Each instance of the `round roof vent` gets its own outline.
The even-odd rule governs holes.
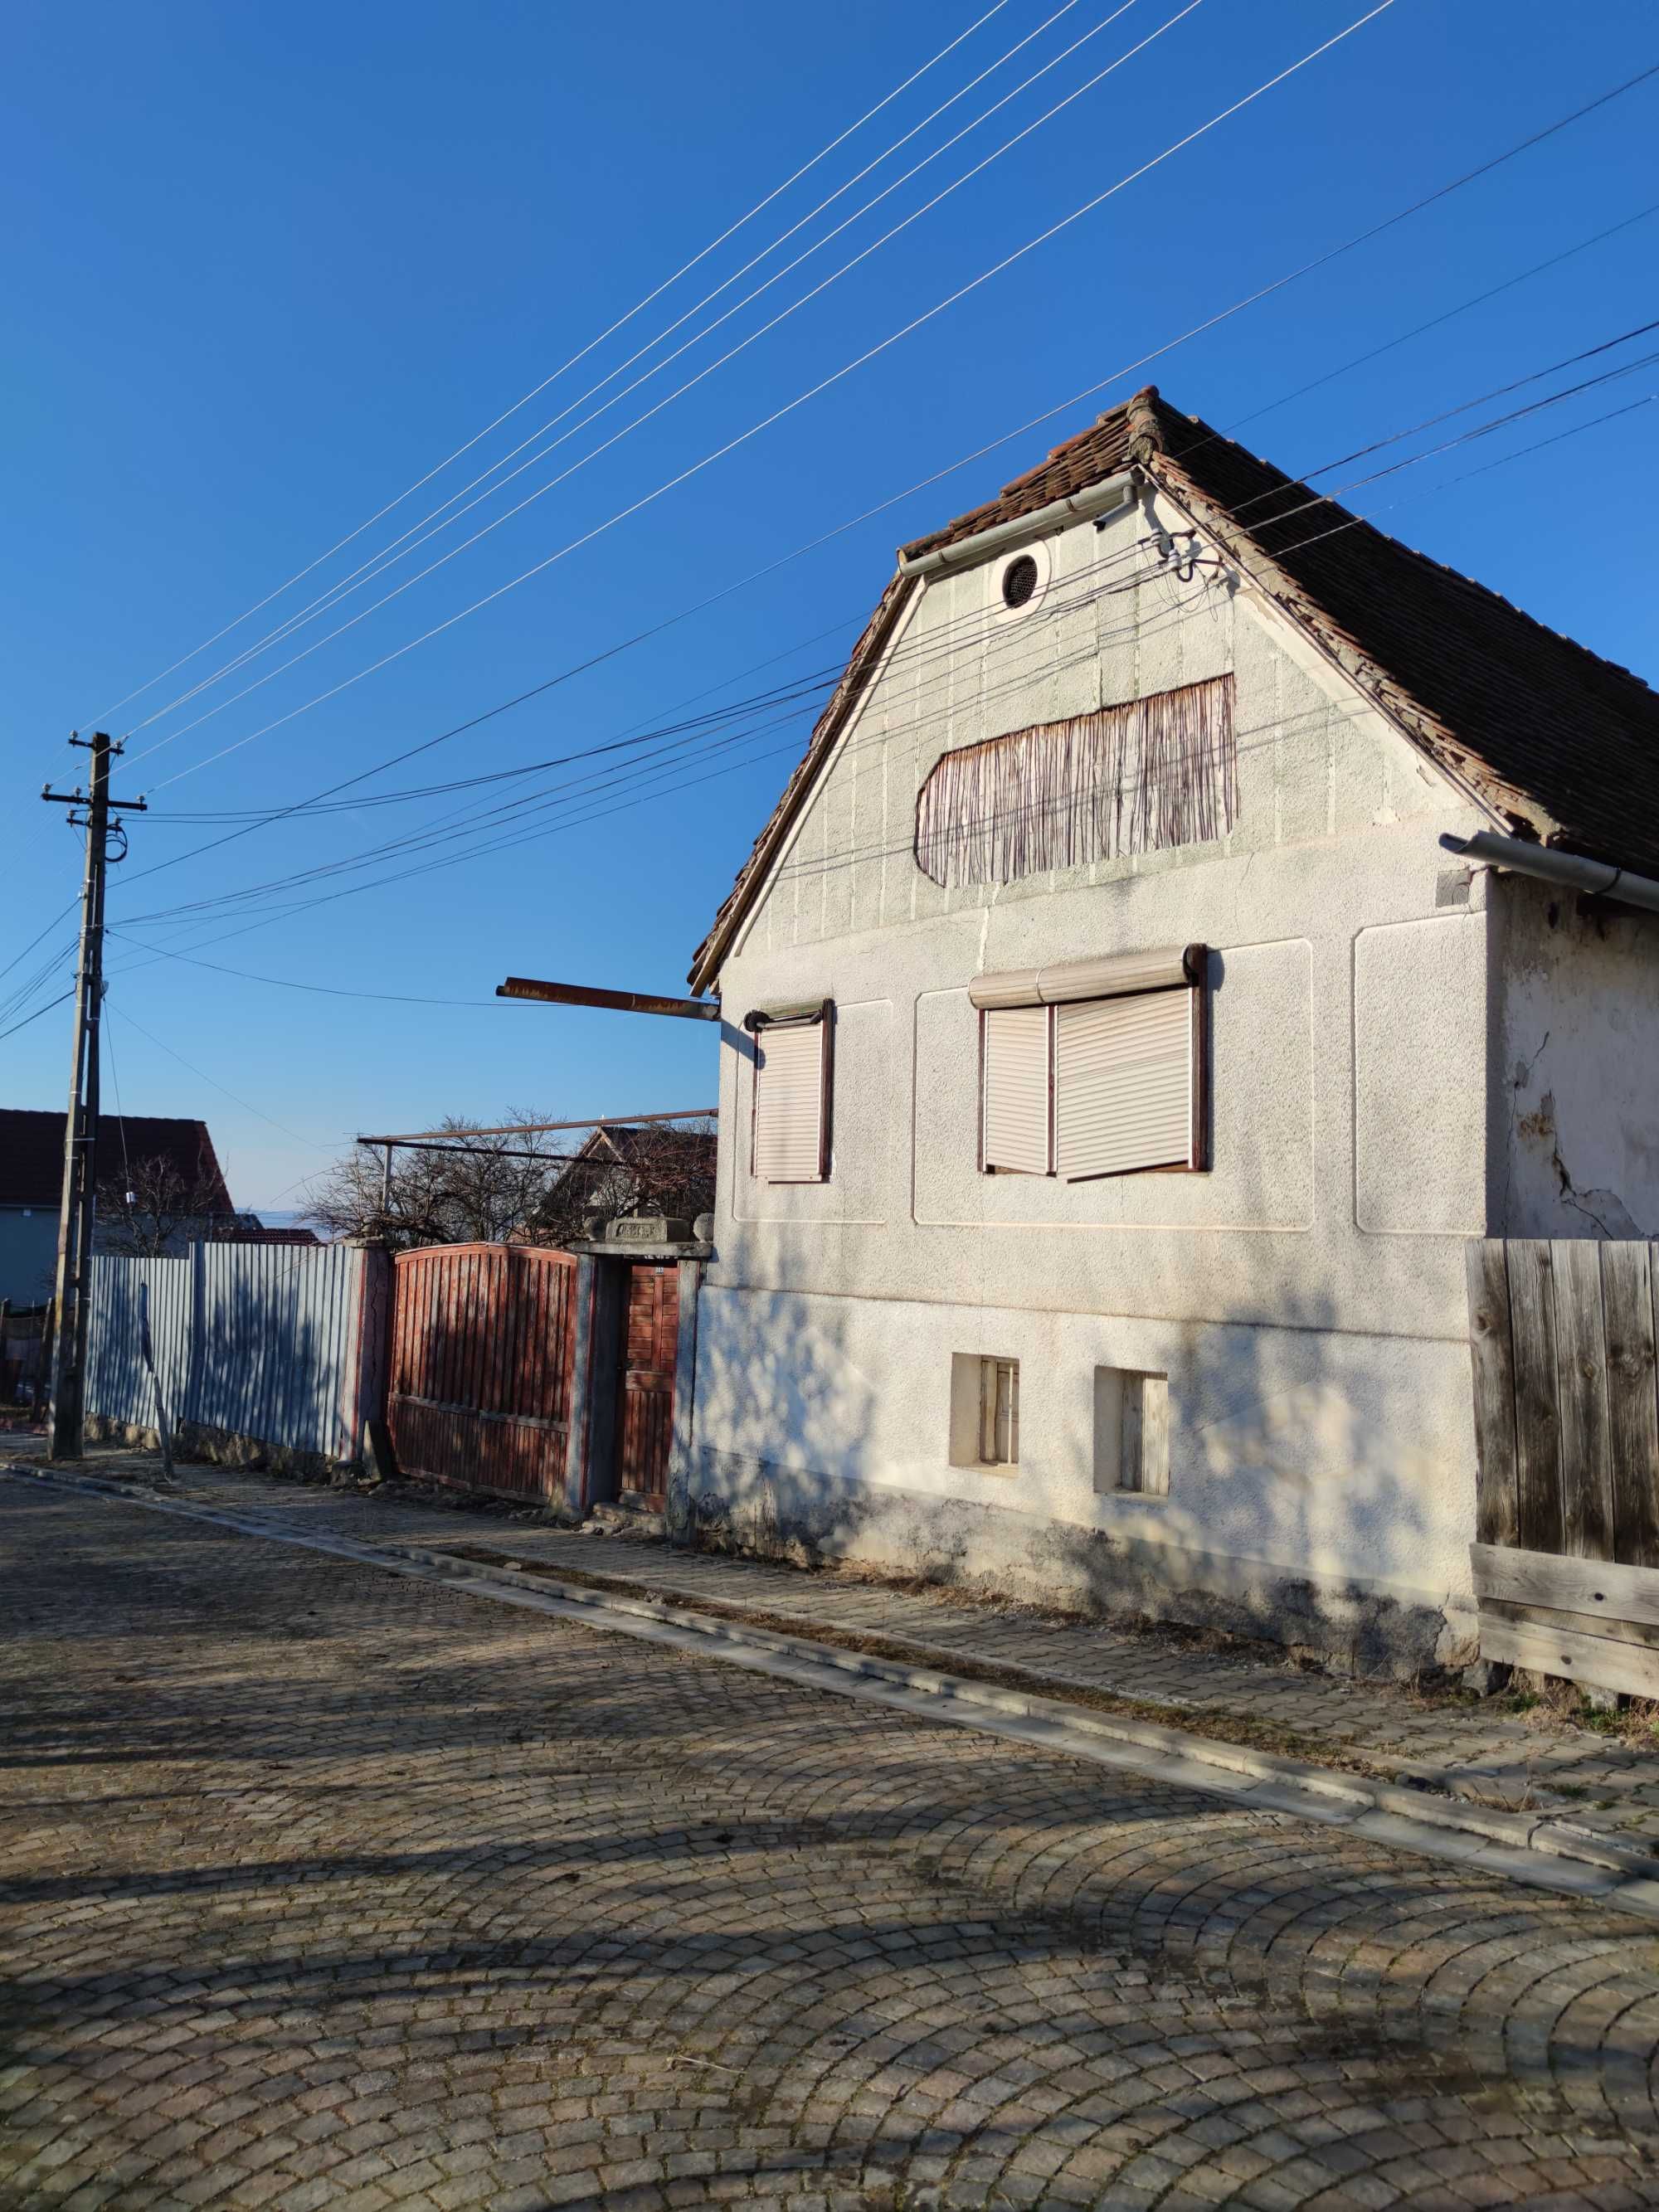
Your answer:
[[[1021,610],[1031,601],[1038,587],[1039,574],[1036,560],[1029,553],[1024,553],[1009,561],[1001,575],[1001,594],[1004,605],[1011,613]]]

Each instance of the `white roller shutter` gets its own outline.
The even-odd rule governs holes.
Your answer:
[[[1194,991],[1177,988],[1140,996],[1062,1005],[1056,1007],[1055,1112],[1059,1174],[1069,1181],[1168,1165],[1196,1166],[1194,1057]]]
[[[757,1177],[776,1182],[823,1182],[827,1173],[825,1056],[830,1023],[827,1015],[816,1022],[765,1025],[757,1039],[753,1166]]]
[[[982,1151],[984,1168],[1037,1175],[1050,1173],[1049,1011],[1044,1006],[988,1009],[982,1013],[983,1092]]]

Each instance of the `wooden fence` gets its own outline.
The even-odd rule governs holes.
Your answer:
[[[1656,1364],[1655,1246],[1643,1241],[1507,1240],[1473,1241],[1467,1253],[1477,1472],[1476,1543],[1471,1547],[1484,1656],[1598,1686],[1659,1698],[1659,1366]]]

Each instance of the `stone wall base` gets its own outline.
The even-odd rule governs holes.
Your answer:
[[[1462,1668],[1478,1656],[1477,1626],[1473,1608],[1418,1599],[1362,1582],[1290,1572],[1261,1562],[1144,1541],[984,1504],[894,1490],[855,1488],[829,1476],[703,1445],[696,1452],[690,1505],[696,1545],[809,1565],[840,1559],[887,1572],[1123,1624],[1158,1622],[1275,1643],[1328,1671],[1358,1677],[1416,1680]]]
[[[314,1451],[273,1444],[216,1428],[185,1422],[173,1431],[173,1449],[177,1458],[253,1471],[265,1471],[310,1480],[326,1480],[361,1472],[360,1462],[339,1461]],[[88,1443],[116,1443],[146,1451],[159,1452],[161,1440],[156,1429],[88,1414],[83,1424]]]

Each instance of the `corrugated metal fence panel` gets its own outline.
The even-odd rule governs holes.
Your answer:
[[[155,1360],[171,1419],[225,1431],[265,1443],[344,1459],[352,1456],[362,1252],[353,1246],[296,1247],[201,1244],[177,1259],[100,1255],[94,1256],[88,1354],[88,1412],[146,1426],[154,1425],[153,1395],[140,1350],[140,1285],[147,1289]]]

